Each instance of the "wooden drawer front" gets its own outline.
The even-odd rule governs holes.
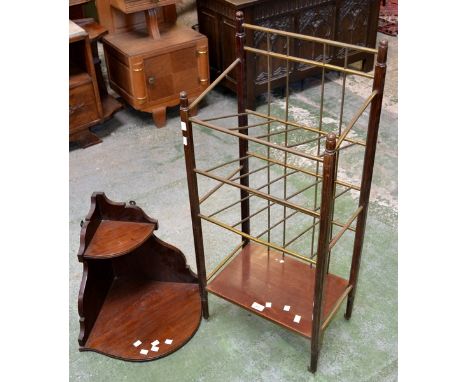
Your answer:
[[[175,4],[176,0],[111,0],[111,5],[125,13],[129,14],[130,13],[138,12],[154,8],[158,6],[164,6],[172,4]]]
[[[150,102],[175,95],[177,96],[183,90],[188,92],[200,86],[199,81],[198,64],[197,60],[196,47],[194,46],[183,49],[159,56],[145,60],[144,64],[148,95]]]
[[[99,120],[99,115],[92,83],[90,81],[89,83],[70,89],[69,100],[69,127],[70,133],[74,132],[82,126],[87,125],[92,122]]]

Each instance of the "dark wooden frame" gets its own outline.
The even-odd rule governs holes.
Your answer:
[[[236,12],[236,41],[237,57],[233,64],[200,95],[190,106],[185,92],[181,93],[181,120],[196,257],[204,318],[208,318],[208,291],[280,325],[307,337],[311,340],[311,354],[310,371],[314,373],[317,369],[320,346],[324,331],[342,303],[347,297],[346,320],[351,317],[358,279],[377,141],[385,77],[388,42],[384,41],[379,43],[378,49],[356,47],[329,40],[321,41],[325,46],[342,46],[345,50],[362,48],[368,54],[377,55],[373,74],[362,73],[345,67],[336,67],[324,61],[313,63],[322,68],[322,87],[325,79],[325,70],[334,69],[344,73],[361,75],[374,79],[372,92],[345,129],[335,133],[326,133],[303,126],[301,127],[318,133],[320,139],[326,136],[325,151],[320,155],[311,155],[249,135],[249,129],[260,124],[248,125],[248,114],[261,115],[246,108],[246,96],[249,85],[246,80],[246,52],[252,51],[245,43],[246,37],[245,28],[255,30],[256,26],[244,23],[243,12]],[[282,151],[286,154],[292,154],[315,161],[323,167],[322,174],[298,169],[315,177],[317,183],[322,182],[321,200],[319,208],[311,210],[289,202],[287,198],[282,199],[249,187],[249,160],[254,154],[250,153],[248,146],[249,140]],[[271,259],[282,253],[283,259],[286,254],[300,260],[287,261],[284,270],[303,278],[301,281],[313,290],[312,296],[302,295],[296,300],[297,305],[309,305],[311,327],[292,327],[273,311],[258,312],[250,306],[249,296],[242,296],[246,290],[252,292],[252,288],[242,280],[240,288],[231,281],[230,272],[243,272],[247,266],[246,275],[255,274],[255,281],[259,283],[264,270],[258,264],[262,258],[269,258],[266,267],[274,273],[274,263]],[[249,222],[251,217],[249,209],[249,194],[309,215],[318,220],[317,260],[314,261],[278,245],[251,235]],[[213,175],[211,171],[222,166],[236,163],[231,161],[208,170],[201,170],[196,167],[193,134],[194,124],[239,138],[239,167],[234,174],[239,172],[239,183],[235,183],[231,177],[225,178]],[[235,66],[237,75],[238,113],[205,121],[192,117],[190,112],[212,88],[224,78]],[[242,236],[242,242],[207,277],[203,243],[202,220],[216,224]],[[242,224],[241,230],[223,223],[201,213],[199,205],[224,184],[239,188]],[[349,281],[329,273],[329,261],[331,250],[344,232],[349,230],[355,232],[354,248]],[[337,178],[339,151],[349,146],[360,145],[365,147],[361,186],[352,185]],[[359,205],[354,214],[343,224],[334,220],[334,206],[338,184],[360,192]],[[366,142],[346,137],[357,120],[370,104],[370,111]],[[221,183],[199,199],[197,175],[203,175]],[[217,126],[212,120],[238,116],[238,127],[226,128]],[[281,31],[270,29],[267,33],[282,33],[290,38],[315,39],[309,36],[292,35]],[[279,276],[275,276],[286,288],[295,282]],[[277,292],[280,299],[283,289],[265,281],[267,286]],[[262,253],[254,243],[260,243],[268,248],[268,254]],[[332,239],[333,225],[342,226],[341,230]],[[272,118],[268,115],[264,124],[271,123]],[[285,163],[283,168],[299,169]],[[283,120],[286,130],[291,123]],[[263,292],[253,290],[261,297]],[[351,224],[357,219],[355,229]],[[297,59],[288,55],[287,60]],[[340,146],[344,142],[348,142],[347,146]],[[296,294],[300,292],[294,284]],[[267,55],[275,54],[268,50]]]

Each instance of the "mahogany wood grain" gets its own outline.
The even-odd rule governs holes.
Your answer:
[[[250,242],[207,286],[208,291],[281,326],[298,333],[311,339],[312,330],[313,293],[315,286],[315,268],[290,257],[285,257],[284,263],[280,263],[283,254],[271,249],[268,257],[267,248],[258,244]],[[324,317],[328,316],[338,300],[343,294],[347,287],[348,281],[332,274],[327,274],[327,284],[325,293],[324,312]],[[265,308],[262,313],[250,307],[254,301],[265,306],[265,302],[272,302],[272,308]],[[300,323],[293,323],[296,313],[302,317]],[[289,312],[283,310],[284,304],[292,307]]]
[[[127,278],[116,278],[113,283],[91,333],[86,343],[80,350],[92,350],[113,357],[130,361],[148,361],[163,357],[175,351],[188,342],[198,329],[201,318],[201,307],[197,284],[179,283]],[[158,352],[151,351],[151,342],[157,339],[160,343]],[[138,340],[143,341],[139,347],[134,347],[133,343]],[[150,350],[146,356],[139,353],[141,349]],[[172,345],[164,344],[165,339],[173,339]]]
[[[120,256],[130,252],[145,242],[153,232],[155,225],[148,223],[141,223],[122,221],[115,221],[103,220],[100,223],[91,241],[84,254],[84,258],[105,259]]]

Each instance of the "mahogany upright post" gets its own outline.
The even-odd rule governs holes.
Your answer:
[[[208,319],[209,315],[208,302],[206,287],[207,283],[202,229],[201,218],[199,217],[200,211],[197,177],[194,171],[196,167],[192,128],[192,124],[190,120],[190,112],[188,108],[188,102],[187,93],[184,91],[180,93],[180,112],[184,149],[187,178],[188,190],[190,202],[192,225],[199,285],[202,307],[203,318]]]
[[[327,270],[330,251],[329,250],[329,241],[332,219],[333,195],[333,191],[336,178],[335,173],[336,159],[337,155],[336,150],[336,135],[333,133],[328,133],[326,141],[326,148],[323,160],[323,171],[321,201],[320,214],[320,223],[317,254],[316,273],[315,278],[311,344],[311,362],[309,370],[314,374],[317,369],[318,359],[321,341],[323,332],[321,328],[323,319],[322,317],[325,299]]]
[[[358,279],[364,238],[368,207],[372,180],[374,163],[378,134],[383,95],[385,81],[388,44],[387,39],[379,42],[377,58],[374,73],[373,90],[379,91],[371,103],[364,160],[359,203],[363,208],[357,219],[352,261],[349,280],[349,284],[352,288],[348,296],[345,318],[350,319],[352,312]]]
[[[245,30],[243,26],[244,19],[244,15],[242,11],[236,11],[236,54],[240,61],[236,68],[236,80],[238,109],[238,113],[243,115],[238,115],[238,127],[248,126],[248,117],[245,113],[246,109],[246,96],[245,89],[247,88],[246,79],[246,54],[244,49],[245,39]],[[241,216],[243,220],[242,227],[242,231],[247,234],[250,234],[250,217],[249,195],[247,191],[241,189],[240,193],[241,201]],[[249,178],[247,174],[249,173],[249,158],[240,159],[240,184],[249,188]],[[242,158],[246,156],[248,151],[248,140],[239,138],[239,157]],[[239,129],[239,133],[248,135],[248,129]],[[248,244],[249,240],[244,238],[244,247]]]

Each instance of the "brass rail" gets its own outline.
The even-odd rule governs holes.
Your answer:
[[[298,171],[315,177],[322,178],[322,175],[308,170],[301,167],[289,164],[286,164],[286,165],[282,162],[273,159],[269,159],[259,154],[251,152],[247,153],[252,157],[270,162],[278,165],[287,167],[288,168],[293,169]],[[360,187],[350,183],[340,180],[336,180],[336,182],[335,183],[345,187],[348,187],[355,190],[360,191]]]
[[[337,312],[339,308],[344,300],[348,295],[352,289],[353,288],[352,286],[348,286],[347,288],[337,301],[332,310],[328,316],[324,321],[321,326],[321,330],[323,331],[329,324]]]
[[[338,149],[343,141],[354,126],[357,121],[374,98],[378,93],[378,91],[374,90],[361,106],[345,129],[340,135],[336,145],[337,150]]]
[[[207,282],[227,263],[242,247],[245,241],[244,240],[238,245],[224,258],[218,264],[208,275],[207,278]]]
[[[323,158],[317,156],[311,155],[295,150],[273,143],[240,133],[235,132],[228,129],[217,126],[203,121],[193,117],[189,118],[189,120],[194,123],[199,125],[204,126],[216,131],[224,133],[257,143],[266,146],[298,156],[308,159],[320,162],[323,162]]]
[[[378,50],[373,48],[364,47],[362,46],[345,43],[327,39],[316,37],[290,32],[269,28],[259,26],[246,23],[243,23],[242,26],[247,29],[259,31],[266,33],[270,33],[293,38],[299,39],[305,41],[315,42],[320,43],[327,45],[339,47],[352,49],[368,53],[378,54]]]
[[[300,124],[296,122],[283,120],[279,118],[271,116],[269,116],[265,114],[250,110],[246,110],[247,113],[258,117],[261,117],[273,120],[281,123],[282,124],[289,125],[301,128],[305,130],[309,131],[326,136],[328,133],[324,131],[304,125]],[[345,141],[363,146],[366,146],[366,143],[363,141],[357,140],[350,138],[345,138]]]
[[[351,225],[356,218],[362,212],[363,208],[361,205],[354,213],[350,218],[344,225],[340,231],[334,237],[329,244],[329,251],[332,249],[341,237]]]
[[[221,183],[217,185],[210,190],[204,195],[199,199],[199,204],[201,204],[224,185],[224,183]],[[230,179],[241,170],[243,166],[240,166],[228,175],[227,179]]]
[[[190,110],[196,106],[206,95],[208,93],[220,82],[224,79],[224,78],[236,65],[240,63],[240,59],[236,58],[233,63],[220,74],[203,92],[188,106],[188,110]]]
[[[198,169],[194,169],[193,171],[198,174],[203,175],[210,178],[238,188],[246,191],[257,196],[267,200],[289,208],[297,210],[307,215],[318,217],[320,217],[320,214],[307,208],[301,206],[294,203],[291,203],[282,199],[268,194],[229,180],[212,174]]]
[[[255,48],[245,46],[244,49],[249,52],[268,56],[286,60],[301,63],[315,66],[324,68],[349,74],[353,74],[367,78],[372,79],[374,78],[373,74],[370,74],[356,70],[345,68],[338,66],[330,64],[325,64],[318,61],[291,56],[286,55],[274,52],[270,52]]]
[[[287,254],[311,264],[316,264],[316,261],[312,260],[309,258],[301,255],[295,252],[281,247],[273,243],[267,242],[249,234],[247,234],[224,223],[217,220],[201,214],[197,215],[202,219],[208,221],[212,223],[228,230],[250,240],[258,243],[268,247]]]

